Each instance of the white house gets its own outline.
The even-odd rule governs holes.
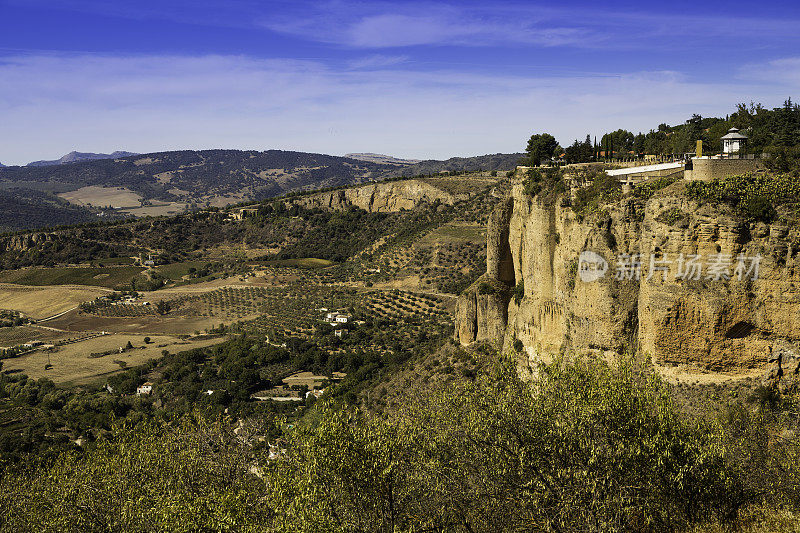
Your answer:
[[[329,323],[334,325],[343,324],[347,324],[350,318],[350,315],[340,313],[336,312],[329,312],[326,316],[325,321]]]
[[[151,382],[146,382],[144,383],[138,387],[136,392],[137,396],[144,395],[148,395],[152,393],[152,390],[153,386]]]

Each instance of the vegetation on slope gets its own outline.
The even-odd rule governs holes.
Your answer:
[[[75,224],[98,220],[98,216],[88,209],[73,205],[55,196],[33,190],[17,189],[13,190],[0,190],[0,232]]]
[[[43,465],[13,469],[0,480],[0,529],[66,531],[106,530],[239,531],[498,531],[542,530],[663,531],[742,525],[737,516],[752,517],[761,509],[796,510],[799,482],[794,439],[761,446],[770,424],[767,411],[736,410],[721,423],[682,418],[660,381],[641,375],[628,362],[610,366],[596,360],[543,364],[533,385],[521,381],[510,364],[492,364],[475,378],[454,379],[383,414],[370,414],[327,402],[319,403],[299,425],[278,423],[279,439],[256,418],[235,423],[225,418],[208,421],[191,414],[178,423],[159,422],[119,425],[80,455],[70,451]],[[768,511],[768,523],[785,527],[798,524]],[[270,443],[260,437],[271,433]]]
[[[688,183],[686,188],[687,194],[690,198],[727,204],[731,206],[744,216],[756,220],[768,222],[777,214],[776,207],[785,206],[790,209],[796,210],[800,201],[800,183],[796,175],[788,174],[764,173],[750,173],[726,178],[716,179],[709,182],[695,181]]]

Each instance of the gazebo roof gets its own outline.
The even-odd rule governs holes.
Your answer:
[[[723,140],[743,140],[749,138],[745,135],[740,133],[738,129],[734,127],[729,130],[727,134],[720,138]]]

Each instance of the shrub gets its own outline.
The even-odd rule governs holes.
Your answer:
[[[573,211],[580,216],[585,216],[591,213],[600,211],[602,204],[612,202],[618,200],[622,194],[621,184],[613,177],[603,173],[597,175],[590,185],[582,188],[577,191],[572,206]]]
[[[496,294],[498,291],[496,287],[488,282],[481,282],[478,288],[478,294],[487,295],[492,294]]]
[[[527,171],[526,177],[523,181],[523,190],[525,194],[532,197],[540,195],[545,201],[552,201],[559,195],[567,191],[566,183],[564,182],[562,170],[555,168],[532,168]]]
[[[713,426],[681,420],[660,381],[639,377],[627,363],[611,367],[599,361],[582,360],[568,365],[562,361],[540,366],[535,388],[519,379],[511,361],[503,361],[471,381],[452,383],[386,416],[365,417],[326,407],[314,425],[302,426],[290,433],[287,459],[274,463],[268,474],[269,501],[277,513],[279,529],[299,531],[346,530],[398,531],[411,528],[434,531],[501,531],[546,530],[568,531],[675,530],[730,510],[724,497],[730,484],[725,467],[720,432]]]
[[[513,295],[515,303],[519,305],[524,297],[524,280],[520,280],[514,287]]]
[[[133,427],[117,424],[107,439],[102,439],[81,454],[64,453],[49,466],[34,471],[9,474],[1,480],[0,507],[4,513],[0,523],[4,531],[59,531],[64,532],[99,531],[239,531],[267,520],[271,513],[255,495],[263,490],[263,481],[247,472],[251,467],[245,446],[226,424],[203,422],[188,418],[178,425],[169,427],[155,422],[143,422]]]
[[[661,213],[656,218],[657,221],[670,225],[674,225],[685,218],[686,213],[679,208],[675,208],[668,210]]]
[[[687,183],[686,191],[688,196],[694,199],[728,204],[734,208],[740,215],[746,218],[768,222],[776,215],[775,206],[796,204],[800,198],[800,180],[793,176],[786,174],[749,173],[743,175],[713,180],[708,182],[694,181]]]
[[[673,176],[668,176],[642,182],[633,187],[633,196],[644,199],[648,199],[652,197],[655,192],[664,188],[682,179],[682,175],[677,175]]]

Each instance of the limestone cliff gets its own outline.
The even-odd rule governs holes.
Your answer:
[[[412,209],[421,202],[433,203],[437,200],[444,204],[452,204],[459,200],[469,198],[468,194],[455,194],[437,187],[423,180],[412,179],[408,180],[375,183],[367,185],[313,194],[291,200],[308,208],[345,209],[351,206],[355,206],[370,212],[395,212],[404,209]]]
[[[21,234],[13,235],[0,239],[0,251],[24,251],[42,244],[42,243],[52,241],[58,237],[53,233],[27,233]]]
[[[650,356],[657,366],[675,366],[713,371],[733,371],[763,367],[779,347],[800,340],[800,274],[797,255],[800,229],[781,224],[749,223],[719,207],[691,200],[683,193],[684,183],[676,183],[646,201],[628,197],[584,218],[578,216],[563,198],[549,203],[525,194],[521,181],[516,181],[510,199],[491,216],[487,239],[487,274],[458,299],[455,336],[463,345],[478,340],[491,340],[509,350],[518,339],[524,347],[522,362],[530,362],[553,353],[593,351],[609,354],[637,348]],[[578,269],[599,265],[578,264],[582,251],[593,251],[606,261],[608,270],[595,281],[584,281]],[[680,255],[685,259],[699,254],[702,268],[700,280],[679,278]],[[641,277],[637,279],[633,270],[618,271],[620,256],[641,254]],[[752,271],[739,280],[735,270],[741,253],[746,267],[751,268],[753,257],[760,256],[758,278],[753,280]],[[718,277],[709,265],[716,262],[727,266]],[[512,298],[512,287],[524,288],[524,292]],[[652,257],[653,266],[664,268],[649,276]]]

